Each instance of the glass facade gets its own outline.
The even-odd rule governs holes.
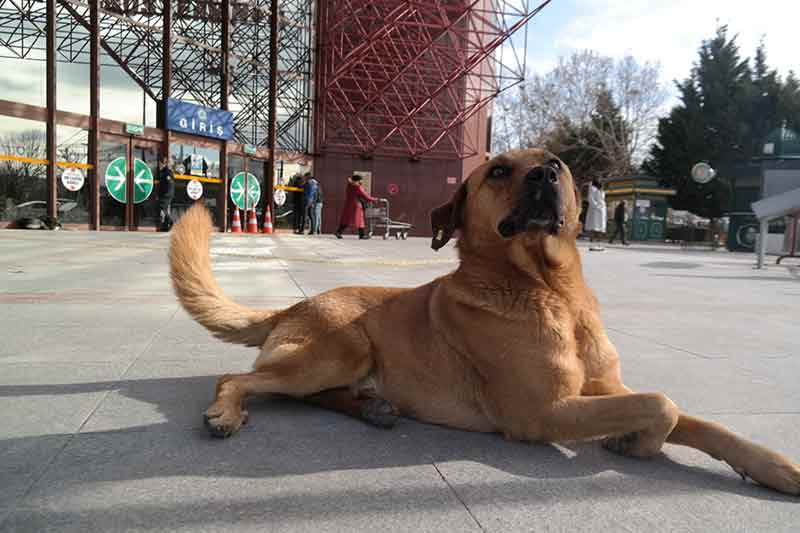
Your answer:
[[[0,57],[0,85],[3,89],[0,98],[7,100],[24,104],[42,107],[46,106],[46,65],[44,61],[44,54],[34,50],[31,54],[31,60],[26,61],[10,57]],[[0,120],[5,121],[5,116]]]
[[[268,14],[269,0],[257,0],[240,5],[233,2],[226,38],[218,3],[172,3],[169,46],[173,61],[163,64],[166,54],[163,27],[167,14],[164,2],[131,3],[59,2],[51,28],[44,2],[0,2],[0,92],[0,226],[24,216],[41,217],[54,212],[65,226],[134,230],[155,228],[158,222],[157,165],[161,152],[167,148],[177,174],[173,211],[175,220],[195,201],[188,196],[187,185],[196,179],[203,187],[192,186],[192,196],[199,193],[219,224],[226,220],[228,168],[221,169],[223,149],[229,152],[234,174],[246,170],[260,183],[259,214],[266,204],[264,159],[256,159],[250,151],[242,158],[246,145],[265,147],[271,130],[277,132],[276,149],[293,153],[307,153],[311,141],[313,12],[311,0],[289,0],[281,5],[280,22]],[[228,141],[164,130],[168,120],[159,105],[167,97],[234,112],[235,138]],[[98,95],[99,132],[90,131],[91,95]],[[273,23],[282,25],[276,57],[269,57]],[[51,132],[56,139],[56,161],[46,162],[46,140]],[[144,195],[141,169],[153,172],[152,191]],[[55,114],[47,114],[49,81],[55,89]],[[269,93],[270,79],[283,72],[276,96]],[[96,68],[100,78],[96,93],[91,92],[92,68]],[[54,64],[48,64],[47,47],[54,41]],[[96,140],[98,160],[96,170],[90,146]],[[92,6],[100,5],[99,18],[92,20]],[[92,56],[95,35],[100,38],[96,56]],[[257,149],[262,158],[269,150]],[[226,49],[232,55],[223,60]]]
[[[193,180],[199,181],[202,186],[202,198],[206,206],[211,212],[215,221],[219,220],[219,195],[223,183],[220,172],[220,147],[201,144],[194,144],[173,142],[170,146],[171,163],[176,174],[175,187],[175,197],[172,204],[172,218],[176,220],[196,201],[189,197],[186,186]]]
[[[8,117],[3,117],[0,127],[0,222],[9,222],[25,217],[41,217],[47,214],[46,126],[44,122]]]

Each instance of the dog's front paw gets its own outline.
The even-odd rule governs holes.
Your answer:
[[[747,443],[747,453],[734,459],[726,459],[730,466],[744,479],[750,478],[760,484],[786,494],[800,496],[800,466],[780,454],[759,446]]]
[[[634,432],[626,434],[606,437],[602,442],[602,447],[607,450],[622,455],[631,455],[632,451],[638,442],[640,433]]]
[[[238,431],[242,425],[247,423],[249,416],[247,411],[237,407],[219,405],[215,403],[207,409],[204,415],[204,424],[212,436],[220,438],[225,438],[229,437]]]

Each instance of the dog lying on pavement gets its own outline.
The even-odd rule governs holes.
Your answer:
[[[252,372],[221,377],[216,388],[216,397],[205,413],[205,423],[213,436],[228,437],[248,421],[244,403],[248,396],[275,393],[299,398],[382,425],[391,425],[396,413],[422,421],[473,431],[501,433],[511,439],[554,442],[603,438],[606,449],[636,458],[657,455],[665,442],[694,447],[730,464],[736,472],[783,493],[800,495],[800,468],[786,457],[737,436],[720,425],[686,415],[662,392],[634,393],[622,383],[618,356],[601,323],[597,301],[585,282],[575,241],[580,229],[578,192],[568,167],[554,155],[539,149],[503,153],[476,169],[448,203],[432,211],[433,247],[437,251],[458,232],[459,267],[452,273],[414,289],[347,287],[326,292],[283,310],[252,310],[227,299],[213,277],[209,255],[211,220],[204,206],[194,206],[173,229],[170,256],[172,283],[182,306],[200,323],[224,341],[261,348]]]

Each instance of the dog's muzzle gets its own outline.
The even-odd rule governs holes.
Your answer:
[[[498,227],[499,233],[505,238],[536,228],[547,230],[550,234],[556,234],[565,225],[561,201],[560,170],[554,165],[546,165],[533,168],[525,177],[522,194],[517,205],[507,217],[501,221]]]

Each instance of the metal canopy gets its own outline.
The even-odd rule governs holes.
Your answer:
[[[236,113],[236,141],[261,147],[267,144],[269,106],[270,49],[269,0],[229,0],[231,25],[229,62],[230,72],[228,108]],[[171,40],[171,80],[169,96],[217,108],[222,107],[223,59],[222,0],[172,0],[170,36]],[[97,28],[101,46],[106,55],[105,64],[119,67],[156,102],[164,97],[162,61],[164,56],[164,0],[97,0],[99,4]],[[311,121],[312,53],[312,0],[288,0],[280,2],[278,62],[277,125],[277,147],[285,151],[304,153],[309,151]],[[33,60],[44,60],[46,29],[46,0],[5,0],[0,3],[0,56]],[[88,64],[91,26],[89,0],[58,0],[56,8],[57,61]]]

